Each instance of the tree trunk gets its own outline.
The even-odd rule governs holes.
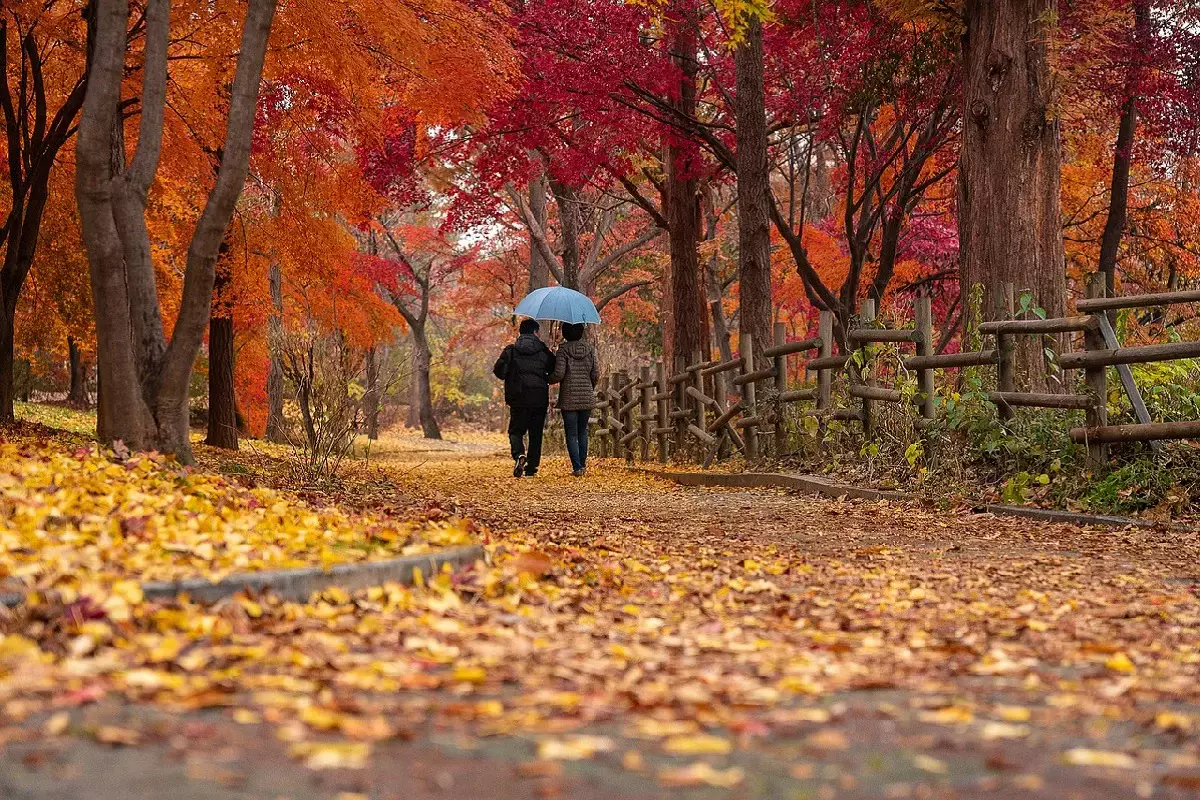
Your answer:
[[[94,299],[100,379],[104,387],[103,418],[97,423],[107,442],[120,440],[133,449],[157,449],[191,463],[187,402],[191,372],[209,322],[217,256],[247,174],[263,64],[276,0],[249,0],[230,98],[228,121],[216,181],[194,230],[187,258],[182,296],[170,343],[165,343],[145,222],[146,196],[157,171],[161,150],[168,70],[169,10],[168,0],[148,0],[145,7],[142,103],[137,149],[127,169],[118,171],[113,154],[127,47],[129,0],[96,0],[95,48],[77,147],[76,189]]]
[[[223,267],[219,271],[214,290],[209,330],[208,421],[206,444],[217,447],[234,450],[238,450],[238,438],[236,404],[234,381],[234,336],[232,312],[223,296],[230,279],[227,269]]]
[[[70,381],[67,402],[70,407],[78,409],[84,409],[88,407],[87,378],[87,366],[83,360],[78,344],[74,338],[68,336],[69,374]]]
[[[0,305],[0,424],[10,424],[15,422],[14,404],[15,382],[15,335],[14,314]]]
[[[736,90],[735,109],[737,144],[737,202],[739,233],[739,262],[740,328],[753,334],[756,350],[767,347],[772,340],[772,291],[770,255],[769,176],[764,91],[764,60],[761,22],[753,18],[748,25],[744,39],[735,52]]]
[[[367,350],[365,367],[366,379],[366,389],[363,399],[367,436],[369,440],[377,440],[379,433],[379,408],[380,400],[379,371],[377,347],[373,346]]]
[[[272,261],[269,271],[269,288],[272,305],[272,313],[269,319],[268,341],[269,366],[267,379],[268,413],[266,428],[266,437],[270,442],[281,443],[287,442],[287,430],[284,415],[284,397],[285,383],[282,359],[283,329],[282,279],[279,264]]]
[[[424,438],[438,440],[442,438],[434,413],[431,394],[430,374],[431,366],[431,352],[426,334],[423,326],[412,327],[414,364],[415,398],[418,409],[418,415]]]
[[[535,237],[531,228],[529,236],[530,258],[529,291],[533,291],[550,285],[551,270],[535,240]],[[545,231],[547,218],[546,207],[546,178],[544,174],[539,174],[529,185],[529,202],[530,212],[542,231]]]
[[[1060,152],[1058,120],[1052,116],[1052,86],[1046,48],[1057,0],[1007,0],[1003,2],[969,1],[966,6],[964,129],[959,168],[959,224],[961,255],[961,290],[967,295],[976,284],[984,286],[984,315],[1001,315],[1004,302],[999,286],[1012,281],[1018,293],[1030,292],[1034,303],[1053,318],[1065,313],[1065,271],[1060,206]],[[1032,390],[1048,388],[1042,345],[1038,337],[1020,336],[1015,367]]]
[[[1115,277],[1118,253],[1127,218],[1130,171],[1132,161],[1137,118],[1138,91],[1141,75],[1137,66],[1131,66],[1125,87],[1126,94],[1122,109],[1114,152],[1114,158],[1110,190],[1110,203],[1101,241],[1098,269],[1104,277],[1106,292],[1110,297],[1115,295]],[[1150,20],[1147,0],[1139,0],[1134,3],[1134,42],[1138,45],[1144,45],[1148,36]]]
[[[561,254],[564,286],[579,292],[579,256],[580,212],[577,188],[552,180],[550,184],[557,202],[560,227]]]
[[[670,250],[670,260],[672,324],[671,352],[667,353],[668,364],[678,355],[690,358],[694,352],[707,352],[706,311],[699,266],[698,251],[700,200],[698,189],[699,156],[695,147],[679,139],[680,133],[671,133],[667,148],[666,187]],[[686,118],[694,118],[696,113],[697,38],[694,29],[687,19],[675,24],[672,46],[672,58],[681,70],[680,90],[677,105],[680,114]]]
[[[714,348],[719,354],[722,361],[732,360],[731,337],[723,306],[723,290],[719,267],[719,249],[714,246],[706,264],[706,287],[708,303],[711,316],[711,334]],[[717,236],[719,221],[713,193],[710,188],[704,195],[703,207],[706,218],[705,241],[714,242]]]

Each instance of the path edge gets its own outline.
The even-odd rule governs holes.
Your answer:
[[[141,587],[146,600],[163,600],[185,593],[195,602],[213,603],[246,590],[257,592],[269,591],[286,601],[305,602],[314,593],[333,586],[352,591],[386,583],[412,584],[418,569],[425,578],[438,573],[447,566],[456,569],[484,558],[484,551],[481,545],[469,545],[385,560],[336,564],[328,568],[310,567],[234,574],[216,582],[203,578],[145,582]],[[1,593],[0,606],[14,607],[24,602],[24,593]]]
[[[663,471],[641,468],[626,468],[636,473],[668,480],[687,486],[739,488],[788,488],[832,498],[847,497],[860,500],[916,503],[927,504],[931,499],[912,494],[891,490],[882,490],[837,483],[816,476],[781,473],[748,472],[736,473],[711,473]],[[1160,527],[1183,532],[1199,532],[1196,527],[1175,523],[1161,523],[1129,517],[1093,514],[1001,504],[985,504],[969,508],[972,514],[987,514],[1027,518],[1052,523],[1064,523],[1078,526],[1156,528]]]

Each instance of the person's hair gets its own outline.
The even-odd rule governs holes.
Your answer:
[[[578,341],[583,337],[585,329],[584,323],[567,323],[562,326],[562,331],[564,338],[568,341]]]
[[[519,326],[519,333],[523,335],[537,333],[540,329],[540,325],[535,319],[523,319]]]

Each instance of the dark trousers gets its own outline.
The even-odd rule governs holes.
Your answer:
[[[577,471],[585,468],[588,449],[588,428],[591,410],[581,410],[577,411],[563,410],[562,412],[567,450],[571,461],[573,470]]]
[[[511,407],[508,431],[512,456],[514,461],[522,455],[527,455],[525,474],[532,475],[536,473],[540,464],[544,427],[547,414],[547,405],[538,407]],[[524,440],[528,434],[528,452],[526,452]]]

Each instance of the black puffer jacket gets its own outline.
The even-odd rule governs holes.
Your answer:
[[[549,387],[555,366],[555,356],[543,342],[532,334],[518,336],[516,343],[506,346],[493,368],[494,375],[505,382],[505,403],[513,407],[547,407],[549,403]]]

